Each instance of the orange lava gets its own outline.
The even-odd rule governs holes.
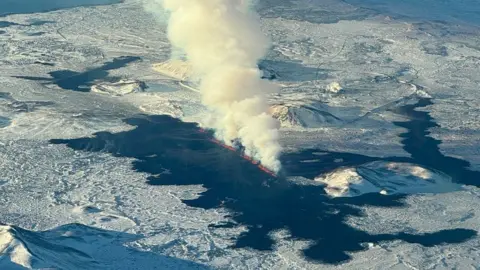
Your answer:
[[[264,166],[260,164],[260,162],[255,160],[249,156],[245,155],[246,154],[241,154],[241,157],[246,160],[255,165],[261,170],[266,173],[270,175],[270,176],[277,177],[275,173]],[[237,148],[236,150],[234,147],[227,145],[220,141],[216,139],[212,138],[210,141],[222,147],[231,151],[237,152]],[[202,128],[199,128],[199,132],[202,133],[206,133],[206,130]]]

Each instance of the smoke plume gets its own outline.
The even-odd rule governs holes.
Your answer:
[[[194,72],[199,77],[203,103],[209,107],[213,113],[210,127],[216,129],[216,136],[227,144],[231,144],[235,140],[239,140],[246,149],[247,154],[257,159],[265,166],[278,172],[280,168],[279,156],[281,148],[278,142],[278,122],[267,113],[268,107],[266,96],[279,90],[275,84],[261,79],[262,73],[257,67],[257,63],[265,54],[269,46],[269,41],[261,31],[259,21],[249,10],[248,6],[251,1],[241,0],[162,0],[163,8],[169,12],[168,27],[168,37],[172,45],[183,50]]]

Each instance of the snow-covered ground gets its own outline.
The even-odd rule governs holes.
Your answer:
[[[272,114],[282,122],[281,141],[286,150],[282,159],[287,179],[273,181],[231,153],[208,143],[191,122],[203,122],[207,114],[198,94],[184,82],[185,67],[178,69],[179,76],[158,72],[158,64],[170,59],[170,48],[164,23],[145,11],[140,0],[129,0],[118,4],[43,11],[87,4],[103,4],[99,1],[77,1],[41,9],[32,4],[29,14],[13,14],[0,18],[0,224],[0,265],[0,269],[46,268],[65,269],[477,269],[480,264],[480,238],[476,235],[480,221],[480,158],[480,97],[479,86],[480,40],[476,1],[442,1],[430,15],[409,12],[433,1],[410,1],[400,8],[390,1],[359,0],[297,1],[261,0],[256,4],[262,19],[262,30],[272,38],[272,48],[260,65],[282,86],[281,94],[270,97]],[[0,14],[17,13],[13,5],[10,10],[0,5]]]

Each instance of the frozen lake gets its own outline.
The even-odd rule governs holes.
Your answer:
[[[122,0],[4,0],[0,2],[0,16],[12,14],[35,13],[61,9],[73,8],[74,7],[85,6],[104,5],[118,3],[122,2]]]

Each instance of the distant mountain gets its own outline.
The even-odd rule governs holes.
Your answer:
[[[56,0],[2,0],[0,3],[0,16],[11,14],[37,13],[41,12],[45,12],[54,10],[70,8],[82,6],[104,5],[118,3],[122,2],[124,0],[60,0],[62,1]]]

